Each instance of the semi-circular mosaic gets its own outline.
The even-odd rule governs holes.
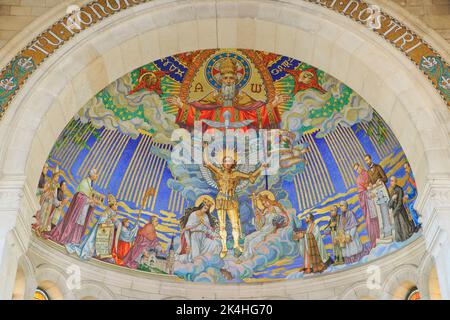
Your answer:
[[[417,194],[414,178],[403,150],[391,130],[379,115],[352,89],[326,73],[295,59],[261,51],[235,49],[223,50],[212,49],[179,54],[149,63],[110,84],[89,101],[65,128],[53,147],[39,181],[38,192],[41,209],[37,212],[33,227],[37,236],[60,245],[62,250],[82,260],[96,259],[127,268],[174,276],[189,281],[224,283],[229,282],[256,282],[307,277],[311,274],[332,272],[373,260],[405,246],[420,234],[419,217],[413,207]]]

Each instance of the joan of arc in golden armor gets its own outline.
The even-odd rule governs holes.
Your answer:
[[[232,233],[234,244],[234,254],[238,255],[242,254],[243,250],[239,243],[241,230],[240,225],[240,220],[238,204],[236,192],[240,184],[243,180],[247,180],[251,183],[254,183],[261,173],[263,169],[269,166],[263,163],[259,168],[252,172],[248,173],[242,172],[236,169],[237,164],[235,158],[230,155],[225,155],[222,160],[221,168],[217,167],[209,161],[207,153],[207,144],[204,144],[203,161],[203,165],[211,172],[213,181],[208,182],[218,189],[218,193],[215,200],[217,213],[218,213],[220,236],[222,244],[222,249],[220,255],[222,259],[227,255],[227,244],[226,217],[228,216],[232,226]]]

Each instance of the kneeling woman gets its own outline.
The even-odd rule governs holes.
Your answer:
[[[211,213],[214,206],[213,200],[205,197],[201,202],[194,207],[186,209],[184,216],[180,219],[181,231],[181,241],[179,249],[177,253],[177,260],[183,263],[189,262],[193,262],[194,258],[207,254],[219,254],[221,250],[221,244],[219,235],[216,232],[216,222]]]
[[[289,223],[289,217],[286,211],[280,203],[276,200],[272,193],[261,192],[257,198],[257,203],[261,203],[261,208],[255,207],[256,221],[257,228],[258,230],[246,236],[244,244],[244,252],[240,259],[242,261],[252,258],[260,245],[266,241],[268,236],[276,232],[280,228],[287,226]]]

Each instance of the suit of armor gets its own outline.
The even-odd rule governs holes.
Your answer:
[[[226,241],[227,237],[226,224],[226,215],[229,218],[232,225],[232,232],[234,244],[234,249],[242,253],[243,251],[239,244],[240,234],[240,220],[238,208],[238,202],[236,196],[236,189],[241,180],[248,180],[252,183],[256,182],[257,177],[261,174],[262,166],[260,167],[252,173],[248,174],[238,171],[232,167],[225,167],[219,168],[210,163],[205,152],[204,154],[204,164],[211,172],[218,187],[218,193],[215,200],[215,203],[218,215],[220,234],[222,245],[221,257],[224,258],[227,253],[227,248]]]

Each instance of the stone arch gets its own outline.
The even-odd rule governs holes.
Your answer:
[[[65,300],[64,294],[61,291],[58,287],[53,281],[48,280],[44,280],[39,282],[37,289],[39,289],[45,292],[48,297],[49,300]]]
[[[441,300],[442,298],[437,272],[437,268],[434,264],[430,271],[428,281],[428,289],[429,299],[434,300]]]
[[[422,260],[422,263],[420,264],[417,272],[419,276],[419,281],[417,285],[422,298],[423,299],[439,300],[442,299],[438,280],[436,266],[433,257],[427,253]]]
[[[76,42],[70,42],[46,62],[42,67],[41,77],[32,77],[20,94],[15,99],[5,120],[14,120],[15,128],[9,132],[9,143],[3,145],[6,156],[3,160],[3,173],[8,174],[26,173],[28,184],[33,186],[40,172],[40,168],[53,143],[65,125],[75,112],[97,92],[120,76],[149,61],[179,52],[210,47],[245,47],[253,49],[267,50],[293,57],[311,64],[329,73],[350,86],[364,97],[383,116],[399,139],[413,167],[419,187],[423,187],[426,181],[426,174],[445,172],[448,160],[438,151],[448,152],[445,129],[438,115],[449,118],[445,105],[418,72],[403,65],[394,49],[380,50],[383,45],[362,27],[358,28],[352,24],[355,33],[341,27],[346,22],[334,14],[330,15],[331,21],[326,21],[299,9],[305,6],[312,10],[321,12],[318,7],[305,3],[295,6],[282,6],[276,10],[288,14],[291,18],[276,22],[259,19],[250,21],[244,18],[235,17],[239,11],[239,5],[226,7],[227,16],[219,20],[217,43],[198,43],[202,38],[212,37],[192,21],[177,21],[169,26],[169,21],[160,22],[156,31],[142,21],[147,17],[155,18],[156,13],[142,5],[138,15],[126,11],[119,17],[114,16],[82,33]],[[188,9],[181,3],[177,6],[166,6],[165,10],[172,13],[172,17],[181,16],[180,11]],[[149,48],[149,44],[168,34],[172,35],[158,48]],[[249,5],[264,11],[271,8],[270,4],[250,1]],[[260,33],[248,35],[238,32],[250,28],[262,29]],[[137,35],[135,30],[130,30],[136,23],[141,24],[141,30],[151,29],[145,33]],[[286,43],[280,39],[292,37],[293,33],[297,38]],[[111,33],[118,32],[121,27],[121,37],[111,37]],[[132,57],[125,57],[123,51],[125,46]],[[414,81],[421,81],[425,88],[419,88]],[[374,85],[381,85],[381,90],[373,90]],[[125,27],[120,21],[128,18]],[[101,25],[103,33],[95,32]],[[308,21],[308,26],[303,24],[297,21]],[[274,28],[276,33],[265,33]],[[61,70],[66,78],[61,80]],[[104,22],[110,26],[105,30]],[[355,59],[349,64],[349,58]]]
[[[74,295],[76,299],[81,300],[85,300],[90,297],[94,298],[98,300],[114,300],[115,298],[114,293],[101,283],[96,281],[82,281],[80,289],[74,290]],[[87,300],[92,300],[91,298]]]
[[[354,284],[348,288],[341,294],[340,299],[345,300],[376,300],[380,299],[381,293],[379,289],[369,289],[367,282],[362,281],[364,282],[358,282]]]
[[[190,300],[186,298],[187,297],[175,296],[167,296],[169,297],[165,297],[160,300]]]
[[[417,288],[416,284],[410,280],[406,280],[402,282],[401,282],[397,288],[395,290],[393,294],[393,299],[396,300],[407,300],[409,293],[413,290]]]
[[[12,300],[24,300],[24,298],[26,290],[25,279],[25,275],[23,270],[19,264],[18,266],[15,279],[14,287],[12,296]]]
[[[46,291],[49,296],[51,300],[74,300],[74,295],[72,291],[69,287],[67,283],[67,275],[63,271],[56,267],[48,264],[44,264],[37,267],[36,273],[36,277],[37,287],[38,287]]]
[[[20,215],[28,216],[36,200],[32,195],[44,161],[58,135],[76,111],[96,93],[108,84],[124,74],[150,61],[180,52],[198,49],[236,47],[269,51],[289,56],[309,63],[327,72],[350,86],[375,108],[391,127],[405,150],[415,174],[419,191],[425,190],[433,177],[449,178],[450,170],[447,126],[450,116],[445,104],[423,75],[403,56],[389,44],[362,26],[312,3],[302,2],[294,4],[251,0],[244,3],[218,2],[220,15],[216,17],[214,3],[173,1],[169,3],[155,1],[140,5],[139,10],[128,10],[107,19],[81,33],[48,59],[29,80],[13,101],[10,109],[0,124],[0,155],[0,171],[5,184],[16,182],[25,190],[26,205],[20,204]],[[420,197],[427,197],[427,192],[421,192]]]
[[[417,272],[419,276],[419,280],[417,284],[417,286],[420,292],[423,299],[428,299],[430,298],[429,291],[429,286],[428,282],[430,275],[431,270],[433,267],[434,263],[430,254],[425,254],[420,265],[419,266]]]
[[[406,299],[408,292],[419,283],[419,277],[417,271],[417,267],[413,265],[403,265],[398,267],[392,272],[389,275],[386,279],[383,286],[382,291],[383,293],[381,297],[384,300],[391,299],[398,300],[402,300]]]
[[[362,296],[358,299],[361,300],[375,300],[375,298],[371,296]]]
[[[269,296],[267,297],[261,298],[261,300],[292,300],[294,299],[288,296]]]
[[[29,258],[25,255],[23,255],[18,262],[17,272],[16,276],[14,289],[13,294],[13,300],[28,300],[32,299],[35,291],[37,287],[35,276],[35,269]]]

